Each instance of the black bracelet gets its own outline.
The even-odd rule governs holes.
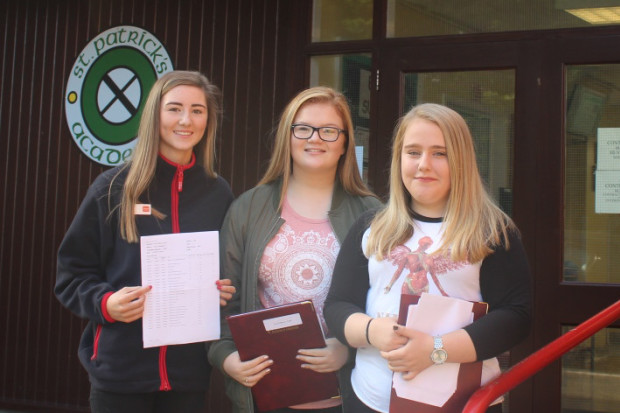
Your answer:
[[[371,322],[375,319],[371,317],[367,324],[366,329],[365,336],[366,334],[366,340],[370,346],[371,345],[372,345],[369,339],[369,329]]]

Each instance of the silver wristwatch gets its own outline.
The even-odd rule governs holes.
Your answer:
[[[434,364],[442,364],[446,361],[448,356],[446,351],[443,347],[443,342],[441,336],[434,336],[434,348],[431,353],[430,357]]]

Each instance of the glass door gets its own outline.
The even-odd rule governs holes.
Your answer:
[[[456,41],[453,45],[421,45],[382,50],[377,60],[379,64],[380,88],[377,94],[377,119],[379,139],[372,141],[370,152],[377,155],[376,161],[371,162],[370,171],[374,180],[388,182],[386,173],[389,161],[390,140],[396,120],[416,104],[429,102],[443,104],[459,112],[467,121],[475,141],[478,165],[485,182],[498,203],[508,214],[513,215],[513,198],[515,179],[515,159],[521,153],[515,153],[516,133],[515,117],[518,109],[516,95],[519,65],[523,65],[517,48],[511,49],[511,45],[500,46],[492,43],[485,45]],[[525,70],[520,79],[524,80],[530,74]]]
[[[566,99],[565,113],[564,222],[564,245],[562,283],[569,287],[587,285],[618,290],[620,283],[620,187],[620,119],[617,114],[620,103],[620,64],[569,64],[565,66],[565,79],[564,84]],[[562,413],[587,412],[615,412],[620,404],[620,333],[620,328],[606,328],[572,350],[563,357],[561,366],[562,392]],[[562,325],[562,331],[566,332],[573,327],[572,322]]]

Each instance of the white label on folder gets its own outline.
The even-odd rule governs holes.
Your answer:
[[[263,320],[266,331],[271,331],[303,324],[301,317],[299,313],[294,313],[296,314],[292,314]]]

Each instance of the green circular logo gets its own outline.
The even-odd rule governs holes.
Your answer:
[[[77,58],[66,89],[65,111],[68,125],[74,140],[82,152],[96,162],[111,166],[124,162],[133,152],[143,106],[147,96],[154,82],[163,74],[173,70],[172,61],[160,41],[145,30],[130,26],[120,26],[107,30],[99,35],[88,44]]]

